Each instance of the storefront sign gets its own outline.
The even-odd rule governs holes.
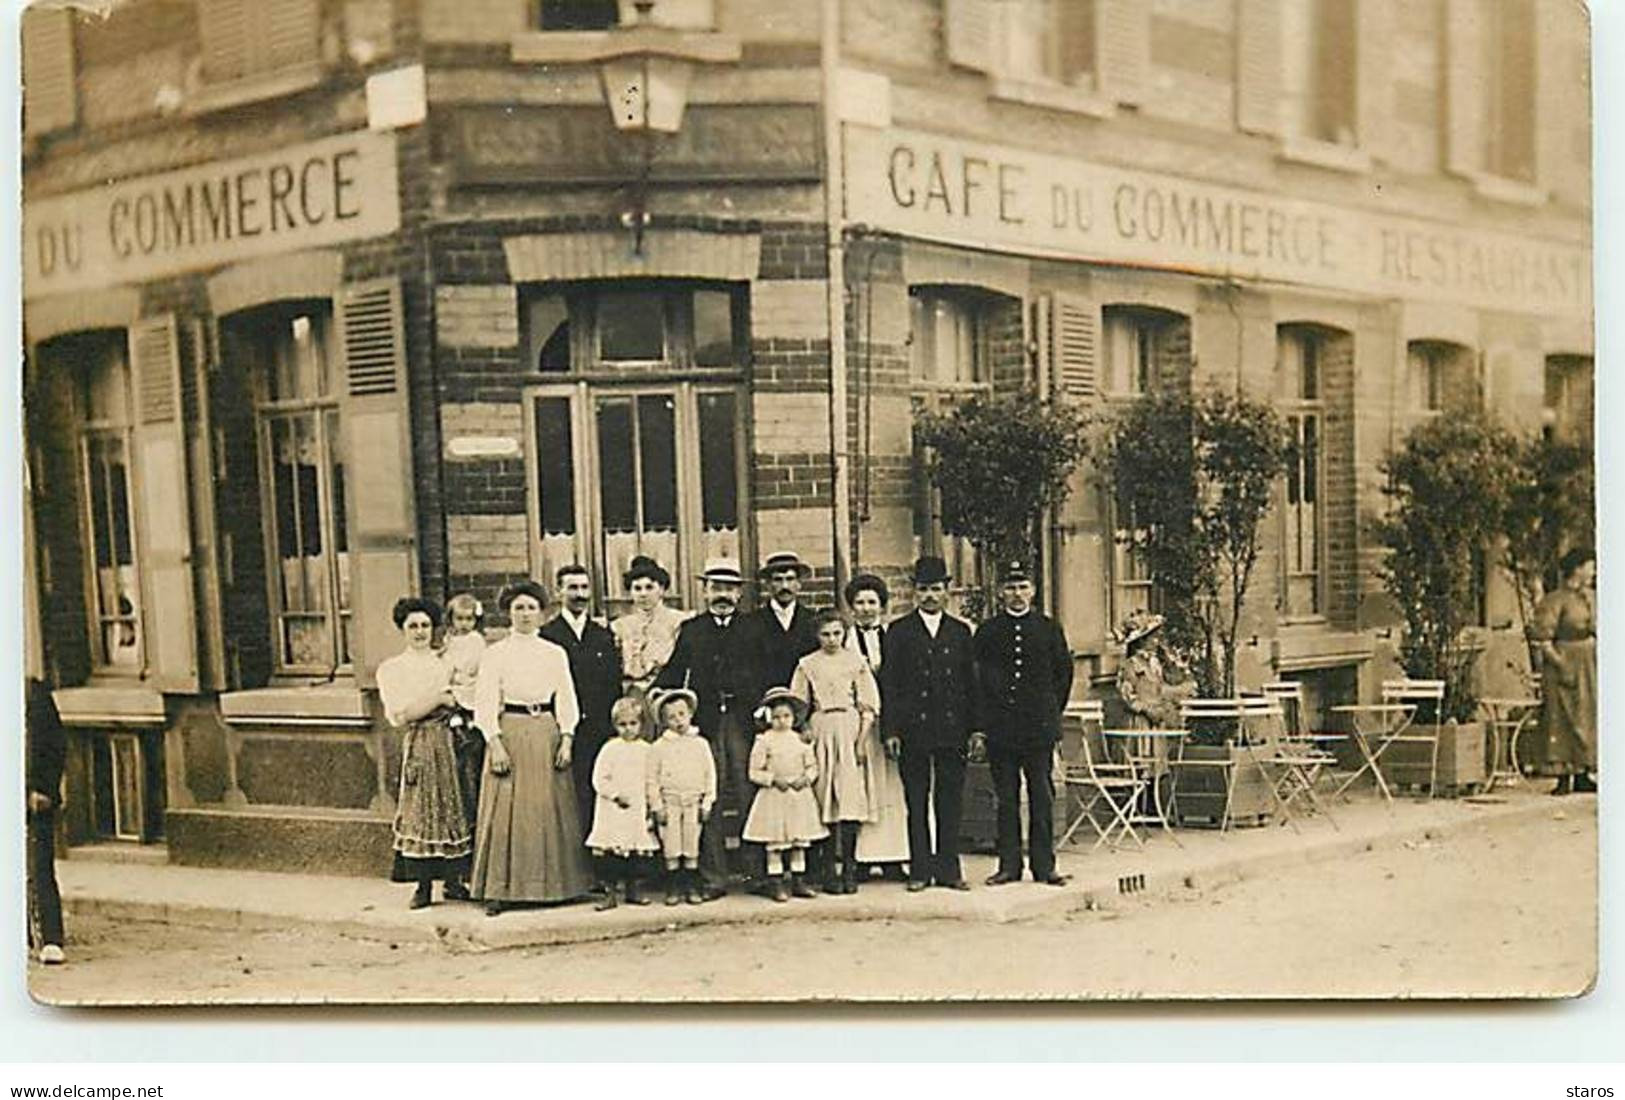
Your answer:
[[[644,171],[645,137],[649,139],[649,179],[661,182],[816,181],[822,174],[816,110],[807,104],[691,106],[685,111],[681,129],[673,134],[642,135],[617,131],[604,107],[464,107],[452,115],[443,139],[455,165],[457,182],[472,185],[539,183],[545,184],[630,183]]]
[[[277,253],[390,234],[400,227],[395,138],[388,134],[361,132],[322,140],[268,154],[121,181],[102,187],[25,203],[24,297],[28,298],[141,281]]]
[[[1518,312],[1588,317],[1591,309],[1590,250],[1576,245],[1336,206],[919,133],[846,129],[847,220],[914,236],[1034,255],[1158,268],[1248,280],[1265,280],[1405,299],[1429,299]]]

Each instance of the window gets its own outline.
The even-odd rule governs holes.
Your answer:
[[[943,409],[959,396],[986,388],[991,373],[988,335],[990,315],[999,299],[992,295],[956,287],[918,287],[910,290],[910,374],[915,408]],[[941,523],[941,498],[930,477],[931,454],[926,448],[915,445],[914,541],[916,554],[938,554],[947,560],[950,573],[961,585],[974,586],[981,574],[976,551],[965,538],[944,535]]]
[[[1480,0],[1485,32],[1483,38],[1485,54],[1479,71],[1484,81],[1482,94],[1484,147],[1483,166],[1489,174],[1509,179],[1532,182],[1535,178],[1536,160],[1535,124],[1536,30],[1532,0]]]
[[[999,7],[1003,11],[1001,69],[1013,78],[1038,82],[1092,87],[1094,82],[1094,0],[1008,0]]]
[[[644,280],[624,283],[576,284],[556,289],[541,289],[525,298],[525,353],[537,372],[546,375],[611,372],[619,375],[673,369],[741,370],[747,360],[748,330],[742,293],[728,285],[680,285]]]
[[[1190,322],[1181,314],[1134,306],[1108,306],[1103,309],[1104,333],[1104,389],[1108,396],[1131,397],[1157,392],[1168,380],[1166,372],[1171,369],[1181,377],[1189,377]]]
[[[1442,341],[1418,340],[1407,344],[1407,387],[1409,409],[1416,413],[1436,414],[1447,410],[1470,411],[1482,406],[1482,396],[1476,369],[1476,356],[1472,350],[1462,345]]]
[[[1293,448],[1285,485],[1283,519],[1283,553],[1284,573],[1283,612],[1289,617],[1321,616],[1322,539],[1321,480],[1324,416],[1321,380],[1322,360],[1328,337],[1324,331],[1310,326],[1282,326],[1278,333],[1278,398],[1287,421]]]
[[[582,284],[563,289],[539,288],[525,299],[525,346],[538,374],[550,379],[527,392],[532,571],[550,577],[560,564],[590,562],[603,600],[614,614],[625,598],[617,580],[637,554],[654,556],[680,578],[671,595],[675,602],[695,607],[698,593],[690,579],[710,556],[746,556],[743,545],[744,390],[727,375],[743,365],[744,311],[742,296],[731,287],[649,282]]]
[[[1111,506],[1111,521],[1113,532],[1110,621],[1114,624],[1120,623],[1132,612],[1154,610],[1158,601],[1144,552],[1138,544],[1140,531],[1132,510],[1121,502],[1113,500]]]
[[[540,29],[544,31],[603,31],[619,26],[632,26],[640,20],[633,0],[540,0]],[[655,0],[648,20],[654,25],[676,29],[709,29],[714,22],[713,0]]]
[[[260,311],[240,323],[242,341],[255,366],[255,419],[261,468],[260,491],[265,533],[276,670],[293,675],[330,675],[351,667],[350,566],[345,507],[345,470],[341,454],[337,383],[329,312],[321,307],[282,308]]]
[[[1546,358],[1544,370],[1543,431],[1549,438],[1590,443],[1593,436],[1594,398],[1594,370],[1592,357],[1573,355],[1553,355]]]
[[[199,20],[203,59],[203,72],[206,83],[218,85],[275,80],[296,74],[313,82],[320,58],[320,12],[317,0],[199,0]]]
[[[90,548],[87,587],[93,665],[100,669],[138,674],[143,668],[140,583],[131,504],[133,497],[130,468],[134,451],[130,372],[123,333],[81,336],[64,345],[64,351],[77,364],[79,445],[85,530]]]
[[[1356,0],[1293,0],[1280,6],[1284,50],[1282,58],[1282,109],[1288,135],[1345,146],[1357,144]]]

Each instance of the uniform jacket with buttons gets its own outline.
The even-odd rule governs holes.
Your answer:
[[[990,741],[1009,744],[1052,743],[1059,739],[1060,717],[1071,690],[1074,668],[1070,647],[1059,624],[1034,609],[1018,617],[1003,612],[979,626],[974,642],[981,687],[983,724]]]
[[[917,610],[890,624],[884,634],[880,673],[881,695],[881,719],[884,735],[901,737],[905,746],[921,748],[963,748],[970,733],[977,728],[977,670],[970,625],[944,612],[936,637],[932,637]]]
[[[579,743],[594,742],[600,744],[607,740],[612,730],[610,711],[621,690],[621,664],[618,644],[609,629],[589,617],[579,638],[562,614],[542,626],[539,636],[565,649],[580,708],[581,720],[576,732]]]

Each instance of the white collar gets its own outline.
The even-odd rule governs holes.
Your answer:
[[[788,630],[794,618],[798,602],[792,601],[787,608],[782,606],[776,601],[770,601],[773,612],[782,627]]]
[[[919,613],[930,635],[935,639],[943,618],[943,612],[927,612],[922,609]]]
[[[578,617],[573,615],[567,608],[561,608],[560,612],[561,616],[579,639],[583,636],[585,628],[591,615],[585,612]]]

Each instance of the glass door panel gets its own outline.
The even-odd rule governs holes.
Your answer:
[[[277,414],[267,422],[274,506],[274,540],[278,566],[276,579],[279,589],[281,664],[290,669],[329,671],[334,665],[333,637],[330,630],[327,564],[320,516],[319,453],[317,413]]]
[[[605,578],[618,578],[636,555],[647,554],[671,568],[679,567],[678,511],[675,397],[670,394],[645,394],[634,397],[599,397],[595,404],[595,423],[598,439],[602,564]]]
[[[714,556],[741,557],[738,477],[739,445],[737,398],[734,392],[701,393],[698,397],[698,430],[699,434],[701,515],[700,544],[693,558],[697,565]]]
[[[534,401],[533,412],[535,437],[536,489],[535,520],[539,530],[533,535],[540,554],[532,573],[550,581],[559,567],[576,561],[579,529],[576,502],[576,446],[571,397],[565,396],[541,396]]]

